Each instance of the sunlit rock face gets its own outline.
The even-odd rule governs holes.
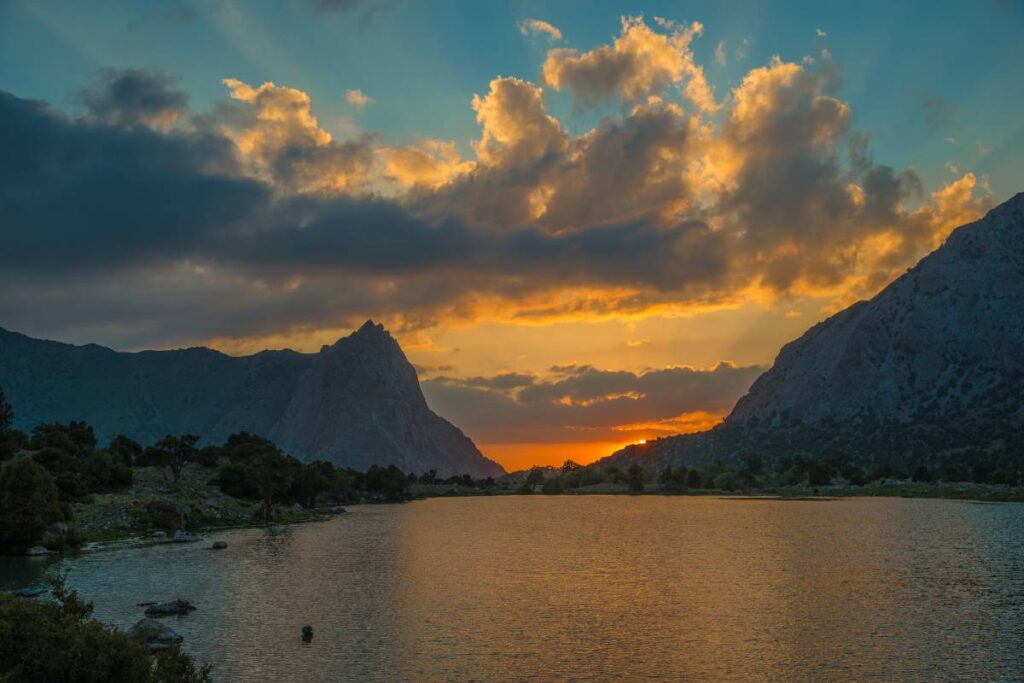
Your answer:
[[[44,421],[83,420],[94,426],[101,444],[118,433],[149,444],[167,434],[194,433],[202,436],[201,445],[220,443],[233,432],[247,431],[270,438],[288,452],[304,460],[325,459],[337,465],[358,468],[394,464],[409,473],[434,469],[442,476],[467,473],[476,477],[499,476],[503,468],[485,458],[462,431],[431,411],[424,400],[415,371],[396,341],[380,326],[368,321],[360,330],[313,355],[286,351],[267,351],[244,357],[233,357],[205,348],[123,354],[97,345],[79,346],[40,340],[0,329],[0,383],[15,411],[15,427],[27,430]]]
[[[819,324],[781,350],[772,368],[755,382],[727,419],[727,425],[804,423],[817,424],[831,420],[845,421],[871,417],[898,422],[964,414],[998,414],[1020,418],[1024,385],[1024,196],[1023,192],[987,214],[982,220],[954,230],[944,245],[867,302],[860,302]]]

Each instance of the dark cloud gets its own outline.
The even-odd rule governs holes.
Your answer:
[[[500,375],[489,378],[467,378],[437,377],[423,382],[424,391],[432,408],[452,417],[479,443],[503,443],[532,440],[573,441],[629,438],[627,432],[657,429],[656,425],[663,423],[665,432],[677,431],[676,418],[687,413],[704,412],[718,414],[725,413],[764,369],[758,366],[738,367],[723,363],[710,370],[674,367],[640,373],[601,370],[590,366],[568,366],[559,368],[554,377],[542,378],[531,375]]]
[[[177,89],[169,77],[136,69],[116,70],[108,69],[98,72],[94,86],[80,91],[78,98],[97,119],[111,125],[163,125],[170,124],[186,112],[188,99],[185,93]]]
[[[916,97],[924,115],[927,128],[933,132],[947,132],[959,128],[960,122],[960,109],[956,104],[943,97],[925,92],[919,92]]]

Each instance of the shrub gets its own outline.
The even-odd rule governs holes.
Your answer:
[[[60,505],[58,489],[49,473],[29,457],[21,457],[4,463],[0,470],[0,546],[17,548],[27,546],[39,539],[50,524],[65,519]]]
[[[42,604],[0,593],[0,680],[30,683],[45,683],[59,681],[69,683],[99,683],[127,681],[142,683],[205,683],[211,680],[209,667],[197,668],[192,660],[175,647],[152,656],[143,641],[91,619],[92,605],[79,599],[75,591],[66,589],[63,577],[52,577],[55,603]]]

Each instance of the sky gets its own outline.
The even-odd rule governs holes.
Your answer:
[[[596,459],[630,443],[713,427],[785,344],[839,309],[873,294],[941,243],[951,230],[1022,190],[1024,6],[1021,2],[416,2],[409,0],[70,2],[0,1],[0,326],[40,337],[132,350],[207,345],[236,355],[283,346],[313,352],[372,319],[385,324],[415,363],[430,407],[455,423],[506,468]]]

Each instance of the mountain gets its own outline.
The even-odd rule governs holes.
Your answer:
[[[125,353],[94,345],[79,346],[37,339],[0,329],[0,383],[15,411],[15,426],[26,431],[42,421],[84,420],[93,426],[101,443],[119,433],[149,444],[168,434],[194,433],[202,436],[205,444],[220,443],[231,433],[246,431],[266,437],[302,460],[326,459],[337,465],[364,469],[372,465],[397,464],[403,471],[420,473],[433,469],[441,476],[468,473],[475,477],[501,476],[503,468],[485,457],[460,430],[428,409],[414,369],[397,343],[381,326],[369,321],[356,332],[311,355],[292,351],[268,351],[237,358],[206,348]]]
[[[750,449],[771,455],[799,452],[818,456],[836,448],[874,462],[930,453],[944,460],[982,456],[1020,448],[1024,414],[1024,196],[1023,192],[990,211],[983,219],[956,229],[939,248],[868,301],[859,302],[810,329],[803,336],[783,347],[771,368],[758,378],[721,425],[706,433],[658,440],[646,448],[632,447],[612,456],[611,461],[726,461]]]

